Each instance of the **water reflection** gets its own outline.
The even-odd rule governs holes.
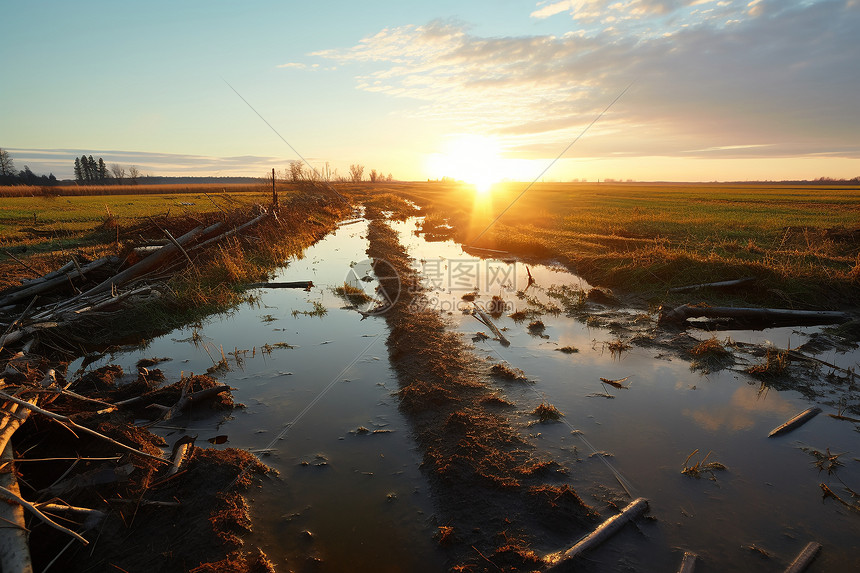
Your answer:
[[[625,531],[582,565],[588,570],[675,570],[680,559],[678,548],[694,550],[705,558],[696,570],[773,570],[787,563],[808,539],[826,546],[815,567],[846,571],[857,560],[860,518],[831,500],[821,503],[819,484],[823,480],[797,446],[800,441],[858,455],[853,425],[821,416],[784,438],[768,440],[766,432],[810,404],[800,393],[771,391],[763,396],[744,373],[727,370],[704,377],[676,354],[638,345],[614,354],[606,346],[620,335],[607,328],[544,310],[559,300],[549,295],[552,284],[587,290],[590,284],[553,266],[528,265],[509,259],[479,260],[451,242],[427,242],[415,233],[416,221],[395,223],[418,268],[438,265],[440,275],[425,274],[425,280],[445,279],[431,290],[442,311],[469,340],[484,326],[462,312],[463,294],[476,290],[479,302],[498,295],[518,309],[543,305],[543,337],[528,333],[528,320],[517,322],[504,313],[495,320],[512,344],[506,348],[491,340],[473,342],[475,355],[489,364],[502,360],[526,372],[529,384],[498,382],[499,393],[517,405],[513,415],[534,444],[571,468],[567,478],[585,500],[607,514],[606,493],[622,491],[610,467],[630,483],[634,494],[648,497],[655,520]],[[259,290],[257,302],[224,316],[214,316],[198,329],[183,329],[152,341],[149,346],[94,363],[90,369],[112,360],[131,370],[139,358],[169,355],[173,360],[159,365],[172,380],[184,372],[204,372],[214,364],[209,354],[223,347],[231,369],[218,373],[220,380],[236,388],[235,400],[248,406],[225,420],[185,420],[194,427],[230,436],[226,446],[271,450],[263,460],[281,473],[253,492],[255,531],[249,543],[259,543],[282,570],[444,571],[444,558],[432,538],[440,519],[419,466],[421,459],[393,394],[398,386],[386,359],[384,320],[364,319],[333,292],[366,255],[366,222],[353,222],[306,251],[305,257],[290,262],[273,280],[314,280],[312,291]],[[729,467],[713,481],[680,475],[683,460],[696,448]],[[718,338],[790,340],[796,346],[810,329],[749,333],[717,333]],[[564,415],[563,423],[530,425],[529,413],[542,401],[552,402]],[[848,462],[838,477],[860,490],[860,463]],[[744,548],[754,542],[779,557],[763,562]],[[327,309],[325,316],[292,315],[294,310],[312,310],[315,303]],[[484,280],[467,281],[467,268],[485,269]],[[599,378],[625,379],[628,390],[605,385]],[[538,283],[526,291],[534,304],[516,295],[527,288],[529,272]],[[171,442],[184,433],[181,429],[160,429]],[[857,364],[857,353],[838,356],[841,364]],[[494,267],[502,281],[486,280]],[[561,347],[575,347],[579,352],[559,353]],[[612,457],[595,456],[589,446]]]

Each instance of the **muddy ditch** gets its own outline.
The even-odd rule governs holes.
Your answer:
[[[426,242],[411,214],[386,220],[373,210],[345,224],[269,278],[274,281],[313,281],[311,290],[253,289],[248,302],[135,347],[124,347],[71,364],[69,370],[93,373],[114,363],[133,373],[101,400],[118,401],[210,369],[247,408],[213,411],[208,404],[150,428],[171,446],[190,434],[214,456],[229,449],[253,451],[279,475],[253,479],[234,521],[247,513],[254,522],[253,532],[229,529],[246,543],[206,557],[213,570],[230,568],[221,561],[245,552],[254,567],[264,564],[253,547],[262,549],[276,570],[312,571],[367,570],[534,570],[544,568],[542,556],[567,547],[638,495],[649,498],[651,513],[575,566],[592,571],[676,569],[685,549],[700,554],[697,570],[780,571],[810,539],[824,546],[811,571],[851,567],[860,526],[848,488],[860,483],[854,423],[826,416],[831,413],[852,417],[857,384],[849,375],[857,361],[848,326],[731,331],[701,322],[684,329],[657,327],[658,310],[633,297],[596,288],[557,265],[524,264],[513,253],[470,255],[453,242]],[[193,474],[194,452],[186,472],[147,490],[136,484],[125,496],[161,500],[184,496],[205,470]],[[768,439],[768,431],[815,403],[825,411],[788,435]],[[170,356],[173,360],[141,366],[163,372],[167,381],[136,391],[138,359]],[[498,281],[455,281],[454,268],[491,270]],[[501,345],[493,332],[467,312],[477,302],[510,343]],[[156,408],[131,414],[139,426],[162,412]],[[168,408],[180,398],[181,387],[157,400]],[[787,349],[818,358],[832,367],[778,352]],[[160,550],[156,544],[139,551],[154,563]],[[144,513],[140,503],[137,516],[121,513],[133,528]],[[822,495],[821,483],[848,505]],[[86,564],[90,547],[80,547],[77,556]],[[33,365],[42,374],[51,364]],[[53,423],[34,415],[40,426]],[[258,476],[253,464],[245,476]]]
[[[411,422],[415,438],[423,453],[423,466],[430,478],[445,524],[440,526],[437,538],[454,555],[451,569],[460,570],[485,567],[488,561],[503,570],[527,570],[544,566],[543,558],[534,549],[534,539],[561,545],[586,532],[598,519],[598,514],[584,503],[564,479],[569,470],[542,453],[511,424],[505,411],[514,405],[501,398],[488,382],[488,368],[468,352],[461,337],[451,332],[436,310],[421,309],[421,283],[395,231],[382,219],[372,219],[368,232],[368,251],[387,301],[395,301],[377,310],[389,326],[387,342],[389,357],[398,377],[400,408]]]

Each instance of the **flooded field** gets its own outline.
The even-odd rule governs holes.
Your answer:
[[[689,331],[697,339],[734,340],[732,365],[725,369],[692,368],[691,357],[653,339],[655,313],[585,302],[579,315],[565,312],[565,303],[591,285],[562,269],[519,262],[502,253],[485,253],[498,258],[477,259],[452,242],[428,242],[417,232],[417,219],[393,224],[424,280],[427,304],[443,313],[487,364],[504,363],[522,371],[527,380],[495,381],[499,394],[515,405],[506,415],[534,445],[570,470],[563,480],[605,518],[616,513],[607,502],[623,505],[633,497],[648,498],[651,519],[639,519],[577,565],[585,571],[675,571],[685,550],[700,555],[697,571],[782,571],[810,540],[824,547],[809,571],[852,570],[860,566],[860,513],[822,494],[822,482],[850,504],[858,502],[845,487],[860,490],[860,451],[856,424],[826,416],[837,408],[823,404],[824,412],[790,434],[768,439],[770,430],[817,402],[799,392],[766,387],[743,370],[763,360],[754,350],[770,342],[779,348],[798,347],[820,329],[811,327],[722,332]],[[422,459],[409,422],[398,409],[398,382],[388,360],[386,323],[380,316],[364,316],[333,291],[346,281],[372,295],[375,286],[367,259],[367,221],[357,220],[344,225],[281,270],[274,281],[312,280],[311,291],[258,289],[253,301],[228,314],[151,341],[146,348],[122,352],[87,367],[116,362],[130,372],[140,358],[171,358],[158,366],[171,378],[208,371],[234,388],[235,400],[247,406],[226,419],[191,414],[157,430],[171,442],[187,434],[204,440],[226,435],[224,446],[250,449],[278,472],[251,494],[255,532],[247,542],[259,545],[283,571],[440,571],[450,567],[450,557],[435,539],[447,520],[420,466]],[[474,306],[463,295],[490,312],[511,345],[501,345],[467,310]],[[855,369],[860,356],[857,351],[828,351],[817,357],[841,368]],[[539,423],[531,414],[541,403],[554,405],[563,415],[558,422]],[[854,382],[833,384],[828,404],[854,395]],[[726,466],[692,476],[680,471],[706,459]],[[539,538],[532,548],[541,555],[565,548]],[[841,455],[821,463],[827,453]],[[831,372],[822,365],[817,377]]]

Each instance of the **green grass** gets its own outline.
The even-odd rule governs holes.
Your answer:
[[[400,195],[424,207],[424,229],[430,238],[454,238],[466,244],[509,251],[528,258],[560,260],[593,284],[625,289],[663,300],[683,300],[687,297],[665,297],[669,287],[752,276],[759,277],[758,288],[743,295],[748,303],[763,304],[827,306],[856,300],[860,283],[860,187],[837,185],[727,184],[650,184],[536,183],[495,222],[496,217],[525,189],[526,184],[498,184],[484,200],[460,185],[437,183],[401,184]]]

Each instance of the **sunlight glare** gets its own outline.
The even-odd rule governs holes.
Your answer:
[[[462,134],[453,137],[444,147],[444,152],[432,155],[428,159],[428,169],[432,177],[439,179],[447,177],[473,185],[479,194],[485,194],[489,192],[493,184],[503,179],[503,162],[500,156],[500,144],[494,139],[489,137],[469,134]]]

